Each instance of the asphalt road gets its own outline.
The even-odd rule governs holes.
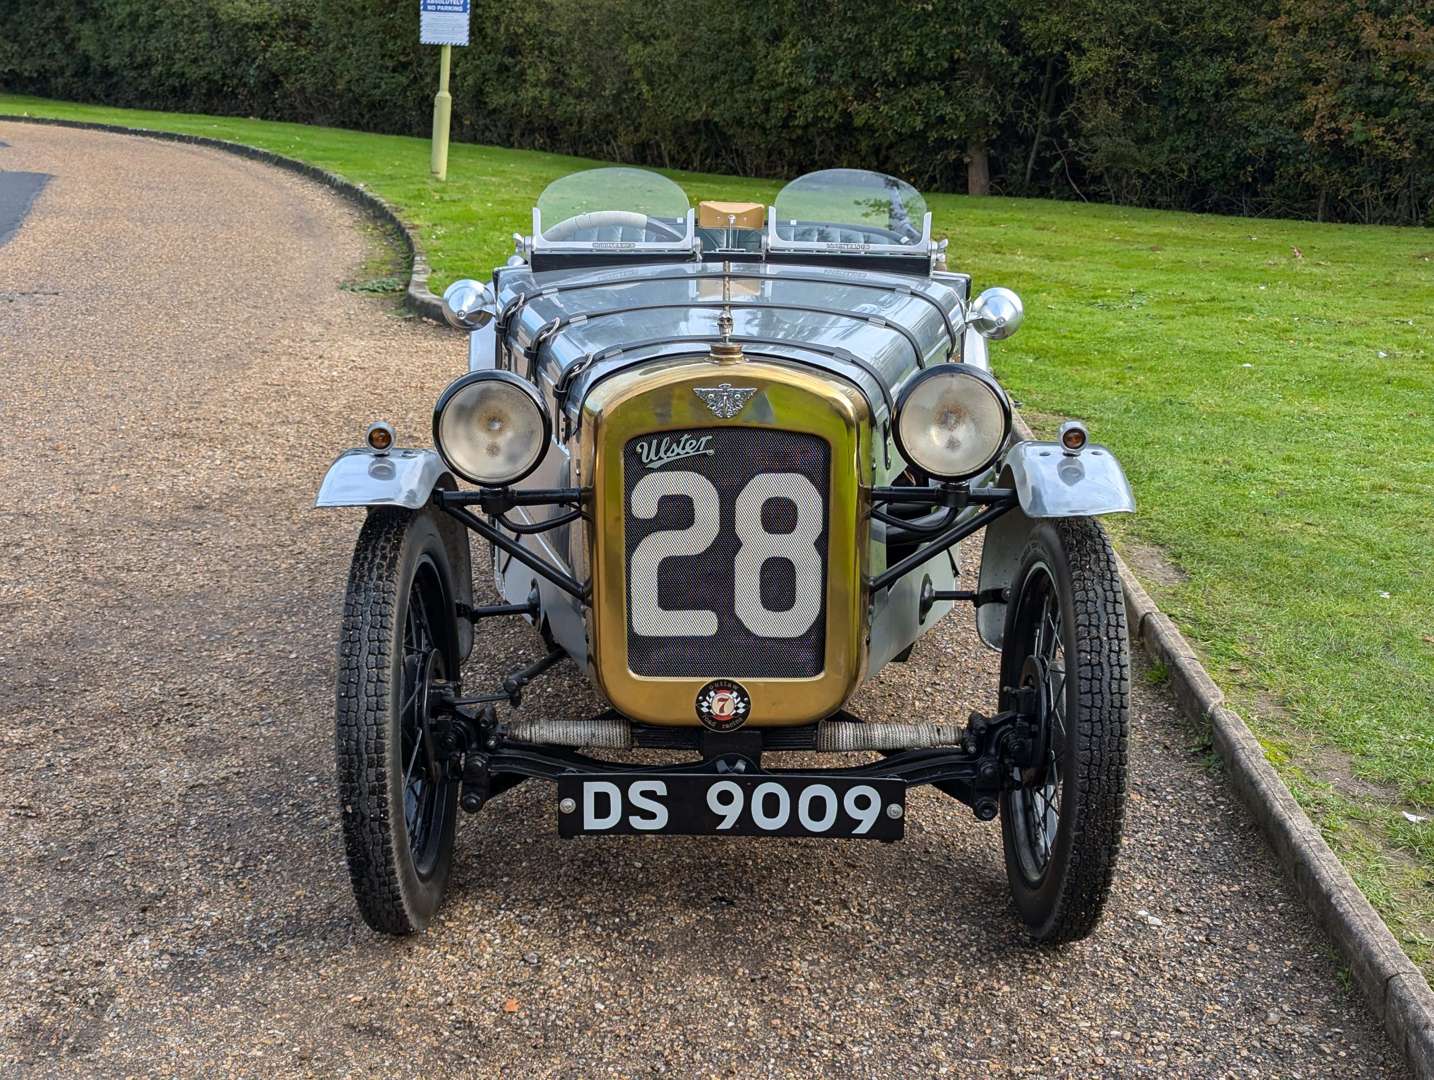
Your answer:
[[[359,515],[308,509],[324,468],[375,417],[395,421],[402,441],[424,442],[431,401],[465,363],[460,339],[337,286],[371,251],[354,213],[321,187],[219,152],[97,133],[0,123],[0,168],[52,176],[0,256],[0,702],[0,1069],[8,1075],[752,1075],[1369,1076],[1397,1074],[1398,1063],[1245,816],[1160,692],[1138,679],[1127,842],[1104,926],[1091,940],[1055,953],[1028,947],[1008,906],[997,831],[936,792],[914,793],[907,840],[895,845],[702,839],[558,841],[550,788],[533,782],[462,823],[449,905],[426,936],[394,942],[364,928],[349,897],[332,786],[331,687],[340,598]],[[994,664],[955,615],[862,693],[854,708],[876,718],[988,708]],[[535,654],[535,634],[523,627],[481,638],[470,686]],[[577,718],[596,705],[568,666],[530,694],[533,707]]]
[[[43,174],[8,170],[0,172],[0,245],[9,239],[20,226],[35,198],[43,188],[49,177]],[[0,143],[0,150],[4,150],[4,145]]]

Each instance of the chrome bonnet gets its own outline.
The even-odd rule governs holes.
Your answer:
[[[566,385],[565,406],[575,421],[580,403],[593,385],[636,362],[691,352],[718,337],[717,320],[724,305],[730,308],[734,335],[749,351],[817,367],[857,385],[869,402],[874,423],[886,425],[894,391],[916,369],[960,355],[962,338],[960,316],[965,278],[943,281],[892,274],[812,266],[781,266],[758,263],[667,263],[609,270],[577,270],[534,274],[524,265],[498,271],[498,312],[506,327],[514,368],[550,385]]]

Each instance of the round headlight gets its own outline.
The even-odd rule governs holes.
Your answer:
[[[903,391],[897,405],[896,440],[903,458],[928,475],[947,480],[967,479],[985,470],[998,457],[1011,428],[1011,408],[1006,394],[994,378],[982,370],[965,364],[942,364],[919,373]]]
[[[441,395],[435,407],[433,426],[434,443],[443,459],[454,472],[470,482],[485,486],[503,486],[516,482],[531,473],[543,457],[551,436],[551,421],[540,397],[530,383],[507,371],[489,370],[470,373],[453,382]]]

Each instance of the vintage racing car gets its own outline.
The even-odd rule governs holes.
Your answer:
[[[448,321],[468,332],[468,370],[442,393],[433,412],[433,448],[400,448],[388,423],[371,425],[364,446],[342,453],[323,481],[317,505],[368,507],[351,567],[339,645],[336,746],[340,806],[353,890],[366,921],[395,935],[425,927],[439,905],[451,865],[456,819],[530,777],[555,782],[554,815],[560,835],[673,834],[900,839],[909,787],[929,783],[1001,825],[1009,884],[1020,917],[1038,941],[1084,937],[1099,919],[1119,846],[1125,793],[1129,664],[1124,608],[1113,552],[1093,516],[1134,510],[1132,494],[1117,459],[1071,420],[1053,442],[1015,440],[1011,400],[989,371],[987,342],[1014,334],[1024,314],[1016,294],[996,287],[971,298],[969,276],[949,270],[921,195],[900,180],[862,170],[828,169],[787,184],[772,205],[690,201],[675,182],[641,169],[603,168],[563,177],[543,193],[514,255],[485,282],[456,281],[443,296]],[[979,638],[1002,655],[995,715],[915,715],[901,722],[864,722],[843,708],[863,681],[898,661],[957,604],[973,605]],[[493,620],[519,618],[538,627],[547,652],[492,686],[464,687],[462,665]],[[607,708],[586,721],[530,715],[519,709],[526,684],[566,659],[584,671]],[[500,603],[474,603],[471,536],[487,541]],[[796,750],[858,754],[846,767],[772,768],[767,754]],[[687,751],[670,765],[621,760],[634,747]],[[979,569],[963,568],[957,542],[981,531]]]

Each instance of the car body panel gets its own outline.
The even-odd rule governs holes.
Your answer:
[[[355,448],[342,452],[326,473],[315,501],[315,507],[398,506],[416,510],[427,504],[435,487],[446,478],[448,486],[454,485],[452,475],[438,454],[431,450],[396,448],[382,455],[368,448]]]
[[[525,604],[536,589],[539,597],[540,613],[538,619],[556,643],[570,656],[581,670],[587,670],[589,654],[586,608],[578,599],[495,548],[493,566],[495,584],[504,602],[514,604]],[[581,529],[566,524],[545,532],[514,536],[515,540],[532,553],[580,580],[587,579],[586,555],[581,547]],[[568,446],[556,441],[535,471],[524,482],[524,486],[538,488],[562,488],[577,486],[578,480],[572,468]],[[558,516],[561,509],[551,506],[515,507],[509,516],[515,521],[530,525]]]
[[[1086,516],[1134,512],[1134,496],[1121,466],[1107,447],[1091,444],[1075,454],[1066,453],[1058,442],[1023,441],[1012,445],[1003,457],[999,473],[1000,483],[1016,489],[1023,512],[1031,519]]]
[[[437,453],[427,450],[396,448],[381,454],[367,448],[353,448],[340,454],[324,477],[315,504],[319,508],[363,507],[368,508],[394,507],[419,512],[428,508],[435,488],[454,489],[457,485],[453,476]],[[473,579],[468,531],[449,516],[433,511],[433,519],[443,539],[453,573],[456,602],[469,607],[473,602]],[[471,651],[474,638],[472,622],[460,618],[457,629],[460,656],[466,658]]]
[[[898,658],[928,630],[932,628],[954,608],[954,602],[947,600],[926,601],[923,605],[922,595],[925,585],[936,592],[957,589],[958,548],[954,546],[946,553],[938,554],[915,572],[905,575],[889,587],[876,592],[871,598],[867,673],[869,677],[879,672],[882,667]],[[873,524],[872,554],[880,557],[884,569],[886,551],[885,526],[878,522]]]
[[[1134,496],[1120,464],[1108,448],[1091,443],[1077,454],[1068,454],[1055,442],[1023,441],[1009,447],[993,476],[998,485],[1016,489],[1020,505],[988,525],[984,534],[977,592],[987,595],[1008,588],[1016,576],[1030,532],[1041,519],[1098,516],[1113,513],[1129,513],[1135,510]],[[977,607],[976,624],[982,642],[998,650],[1003,642],[1007,603],[989,601]]]
[[[665,263],[599,271],[584,269],[533,274],[524,267],[505,268],[496,274],[498,311],[522,303],[508,332],[513,367],[526,373],[530,352],[540,343],[540,358],[532,365],[541,378],[557,383],[571,365],[586,362],[580,377],[573,382],[567,405],[573,417],[589,387],[642,356],[633,344],[647,342],[650,355],[691,347],[691,339],[716,340],[718,313],[729,302],[735,340],[760,339],[862,385],[877,424],[889,421],[885,402],[914,370],[960,354],[961,279],[946,283],[900,275],[808,266],[775,266],[758,263]],[[840,358],[841,353],[862,359],[858,365]]]

